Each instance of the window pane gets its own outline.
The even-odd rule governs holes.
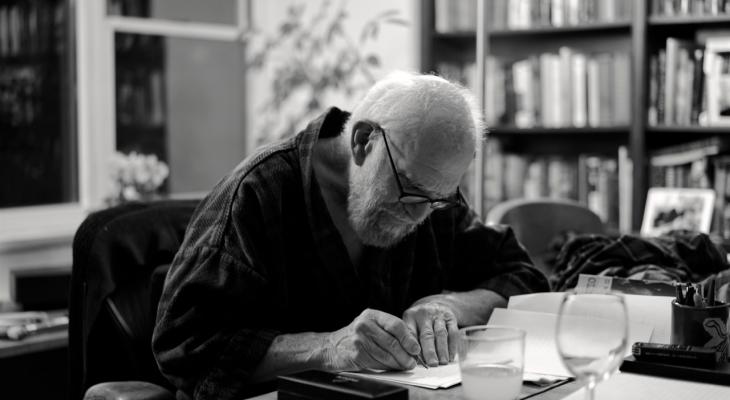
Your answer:
[[[145,154],[153,154],[170,165],[170,176],[162,191],[173,194],[207,191],[245,156],[245,143],[243,111],[244,81],[242,48],[237,44],[119,33],[115,37],[116,42],[117,150],[127,154],[133,151]]]
[[[63,0],[49,1],[24,1],[0,3],[0,208],[70,202],[77,199],[74,115],[71,98],[71,88],[72,54],[68,4]]]
[[[108,14],[135,17],[155,18],[160,19],[236,25],[236,0],[107,0]]]

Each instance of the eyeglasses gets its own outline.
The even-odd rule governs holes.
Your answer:
[[[399,198],[399,202],[406,204],[419,204],[430,203],[430,207],[435,210],[442,210],[465,204],[465,200],[458,187],[456,193],[450,198],[433,199],[427,196],[420,194],[406,192],[399,178],[397,170],[389,146],[385,130],[377,124],[372,122],[368,122],[374,129],[382,132],[385,145],[391,168],[397,184],[400,193]]]

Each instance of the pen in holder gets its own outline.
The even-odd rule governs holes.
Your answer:
[[[680,304],[676,298],[672,303],[671,333],[670,344],[697,346],[714,349],[721,354],[720,360],[728,361],[728,319],[730,312],[730,304],[712,301],[714,305],[707,305],[703,304],[699,306]]]

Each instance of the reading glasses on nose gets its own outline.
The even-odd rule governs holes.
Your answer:
[[[433,199],[422,194],[412,193],[405,191],[399,177],[392,155],[385,130],[379,124],[369,121],[363,121],[370,125],[375,130],[382,132],[384,142],[390,165],[400,193],[398,199],[400,203],[410,205],[429,203],[431,208],[435,210],[442,210],[451,208],[460,205],[465,204],[465,200],[458,186],[455,194],[449,198],[445,198]]]

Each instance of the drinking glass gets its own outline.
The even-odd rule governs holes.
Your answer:
[[[558,317],[556,337],[558,351],[566,368],[575,375],[576,379],[586,383],[586,398],[590,400],[594,399],[595,388],[598,383],[606,379],[617,370],[622,361],[628,346],[628,321],[626,304],[622,294],[613,292],[601,294],[570,291],[565,293],[560,306]]]
[[[519,398],[522,386],[524,362],[525,331],[516,328],[485,326],[481,325],[460,329],[458,345],[459,366],[461,374],[463,391],[468,400],[514,400]]]

